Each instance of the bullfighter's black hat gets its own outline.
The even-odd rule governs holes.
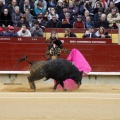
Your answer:
[[[62,44],[62,42],[60,40],[55,40],[53,43],[57,45],[59,48]]]

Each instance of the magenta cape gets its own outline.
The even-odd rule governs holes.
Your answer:
[[[82,54],[81,53],[81,52],[74,48],[73,50],[72,48],[72,50],[68,56],[67,59],[68,61],[73,62],[73,64],[80,70],[78,71],[82,71],[86,73],[87,73],[91,71],[91,68],[89,64]],[[73,90],[78,88],[78,86],[72,79],[68,79],[64,81],[65,88],[68,90]],[[59,85],[58,84],[57,90],[61,90],[63,88]]]

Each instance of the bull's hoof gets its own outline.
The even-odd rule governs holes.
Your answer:
[[[57,90],[53,88],[53,92],[55,92]]]
[[[33,89],[29,88],[28,90],[32,91],[30,92],[35,92],[36,90],[37,89]]]
[[[68,90],[67,89],[63,89],[64,92]]]

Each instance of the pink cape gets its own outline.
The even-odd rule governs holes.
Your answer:
[[[74,48],[73,50],[72,48],[72,50],[67,58],[67,60],[73,62],[73,64],[80,70],[78,71],[83,71],[83,73],[87,73],[91,71],[91,68],[89,64],[82,54],[81,53],[80,51]],[[77,84],[71,79],[68,79],[64,81],[65,88],[68,90],[73,90],[79,88]],[[59,84],[57,87],[57,90],[61,90],[62,88]]]

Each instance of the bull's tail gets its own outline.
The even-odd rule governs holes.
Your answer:
[[[33,63],[28,60],[26,54],[24,57],[19,59],[18,61],[19,63],[25,60],[30,64],[32,65]]]

